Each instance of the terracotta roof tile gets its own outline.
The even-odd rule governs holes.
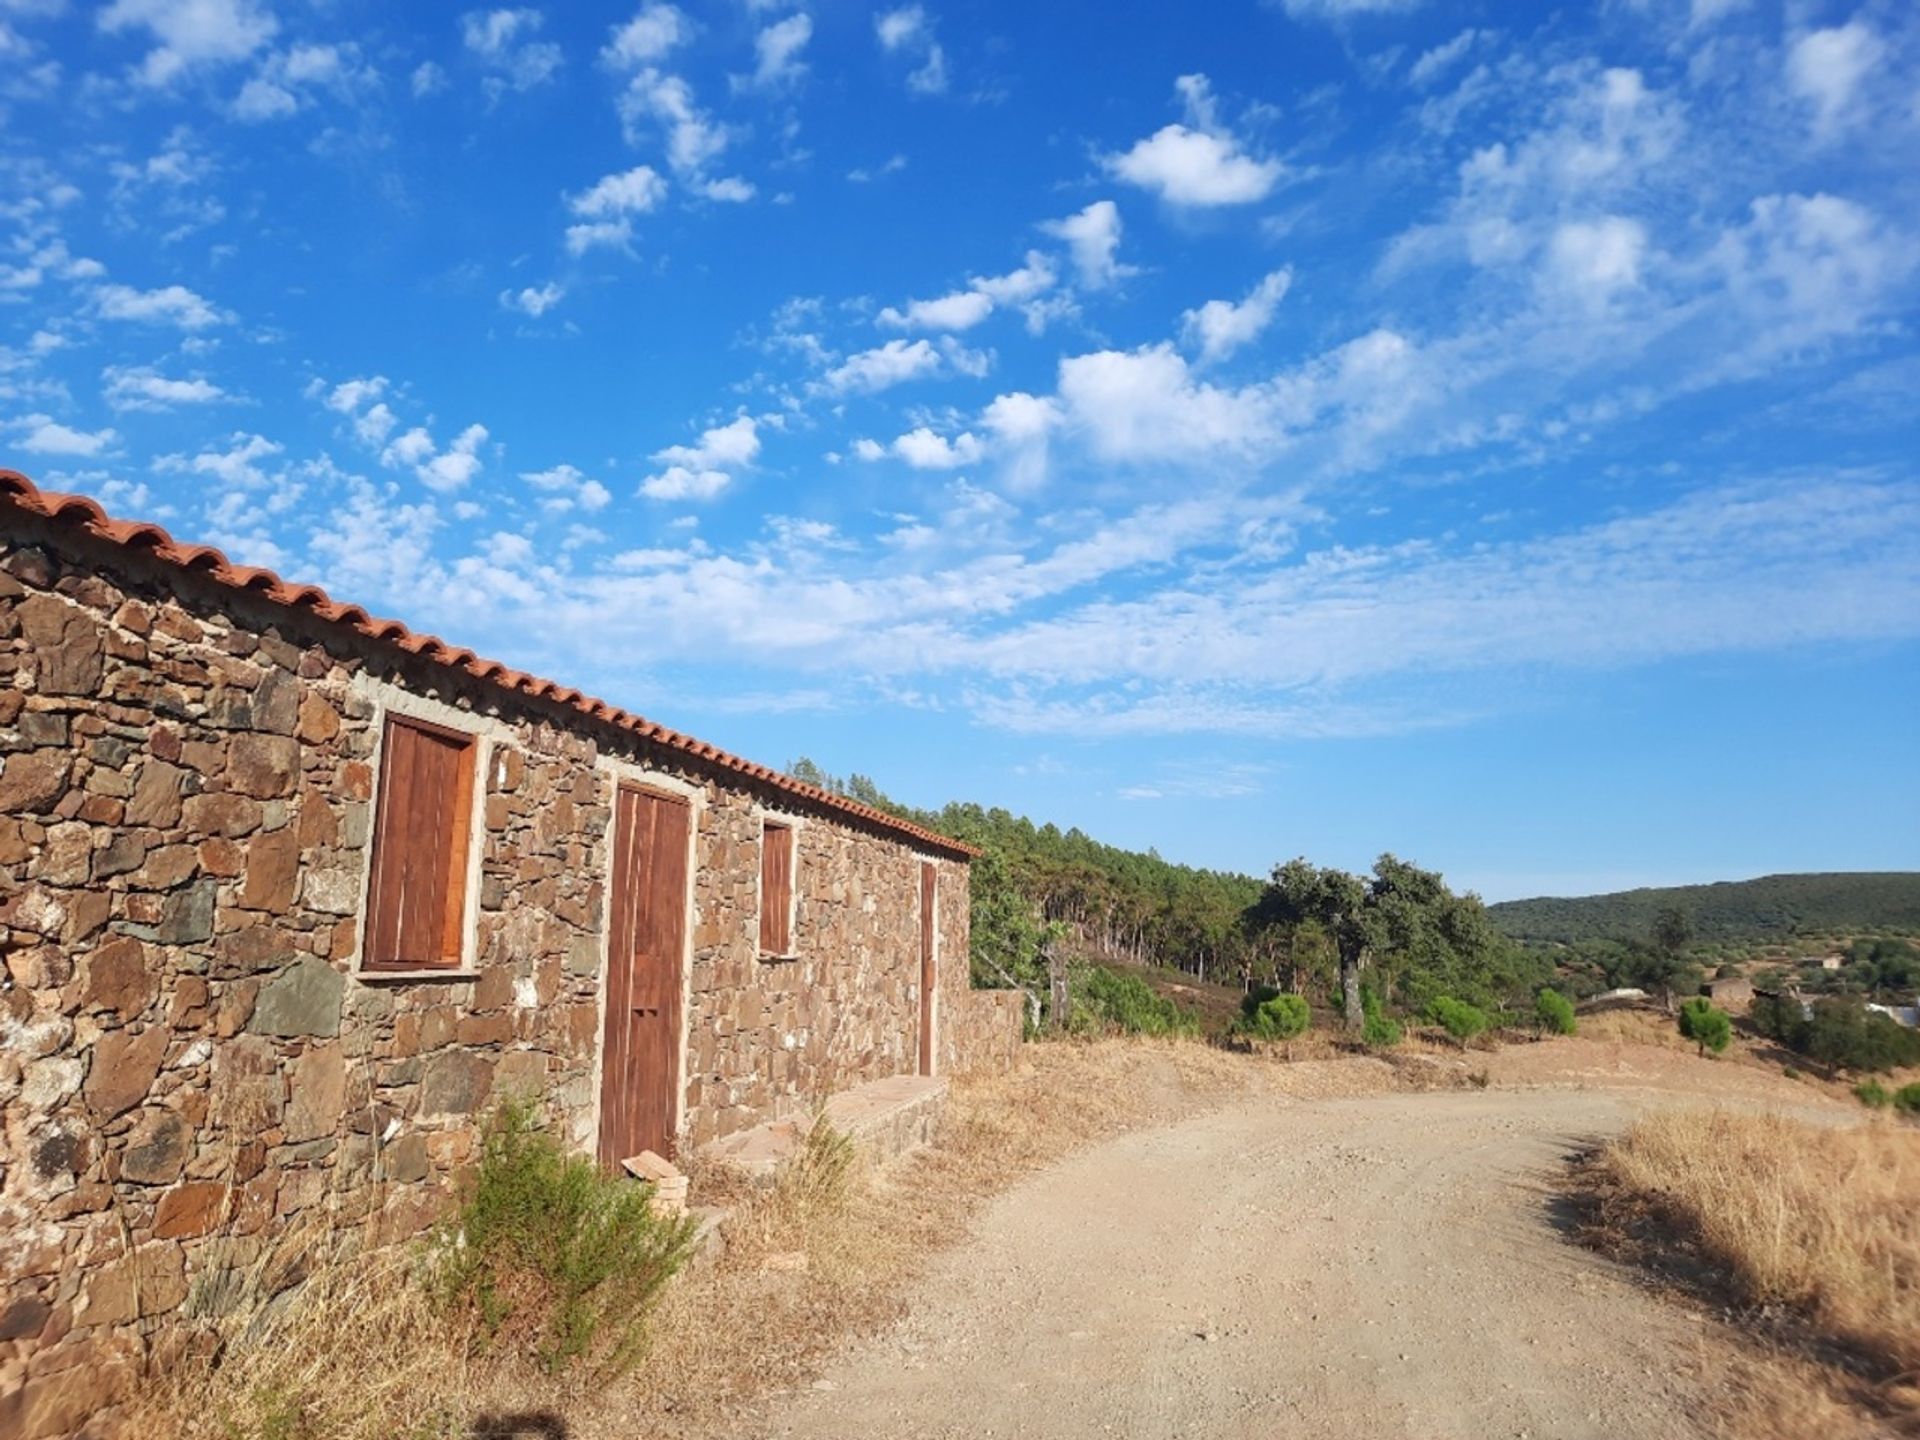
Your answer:
[[[284,581],[271,569],[233,565],[218,548],[179,543],[163,527],[147,522],[113,519],[90,497],[43,490],[18,471],[0,469],[0,504],[70,526],[129,549],[149,551],[164,562],[289,607],[308,610],[327,621],[523,695],[551,700],[599,721],[807,802],[954,855],[977,855],[975,848],[897,817],[802,782],[547,679],[534,677],[412,629],[397,620],[375,618],[359,606],[335,601],[319,586]]]

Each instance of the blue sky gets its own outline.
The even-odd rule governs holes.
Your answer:
[[[1816,868],[1910,868],[1920,861],[1920,14],[1907,5],[1648,0],[1554,10],[1430,0],[1293,0],[1177,6],[725,2],[486,9],[323,0],[0,0],[0,459],[34,475],[775,764],[805,754],[920,804],[975,798],[1191,862],[1259,871],[1293,853],[1358,867],[1389,847],[1498,898]]]

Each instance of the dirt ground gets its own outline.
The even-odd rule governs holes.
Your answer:
[[[1382,1062],[1352,1058],[1275,1067],[1273,1090],[1172,1126],[1133,1133],[1086,1150],[1023,1181],[980,1212],[969,1239],[941,1255],[915,1284],[898,1325],[843,1350],[808,1387],[770,1397],[737,1418],[741,1437],[1333,1437],[1590,1437],[1617,1440],[1692,1435],[1717,1408],[1726,1340],[1715,1320],[1668,1301],[1568,1239],[1555,1195],[1565,1159],[1651,1106],[1704,1099],[1841,1116],[1831,1096],[1755,1067],[1701,1061],[1678,1051],[1580,1038],[1411,1062],[1436,1072],[1479,1071],[1488,1087],[1407,1093]]]

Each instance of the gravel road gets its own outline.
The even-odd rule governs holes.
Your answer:
[[[1711,1328],[1563,1238],[1549,1187],[1566,1155],[1663,1097],[1631,1089],[1492,1090],[1314,1100],[1267,1097],[1087,1150],[1010,1190],[981,1214],[972,1237],[940,1258],[912,1295],[907,1320],[845,1354],[808,1392],[775,1398],[743,1427],[752,1436],[879,1440],[895,1437],[1374,1437],[1665,1440],[1689,1434]]]

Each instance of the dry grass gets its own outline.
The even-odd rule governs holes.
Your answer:
[[[417,1278],[418,1252],[400,1247],[358,1256],[329,1239],[306,1247],[311,1280],[277,1302],[255,1276],[234,1308],[142,1396],[128,1433],[206,1440],[434,1440],[514,1432],[506,1423],[563,1425],[570,1440],[673,1434],[681,1438],[721,1429],[755,1398],[802,1383],[833,1348],[898,1316],[909,1284],[938,1250],[961,1240],[973,1209],[1021,1177],[1079,1147],[1139,1126],[1179,1119],[1268,1083],[1281,1070],[1187,1041],[1101,1040],[1030,1045],[1012,1074],[956,1081],[939,1143],[881,1171],[822,1130],[772,1188],[756,1191],[696,1170],[694,1202],[732,1204],[718,1252],[702,1258],[668,1287],[651,1327],[651,1347],[632,1374],[609,1386],[547,1377],[513,1353],[484,1352],[475,1360],[466,1327],[434,1304]]]
[[[1920,1433],[1920,1396],[1909,1388],[1920,1366],[1920,1131],[1890,1120],[1833,1129],[1772,1115],[1691,1108],[1651,1114],[1602,1151],[1595,1164],[1602,1223],[1614,1232],[1676,1240],[1749,1306],[1788,1308],[1803,1324],[1799,1337],[1809,1355],[1845,1363],[1826,1366],[1833,1404],[1866,1403],[1888,1421]],[[1762,1384],[1750,1414],[1756,1423],[1782,1410],[1778,1394],[1794,1386]],[[1809,1416],[1794,1421],[1805,1429],[1753,1430],[1752,1434],[1844,1434]],[[1805,1405],[1824,1403],[1809,1393]]]

